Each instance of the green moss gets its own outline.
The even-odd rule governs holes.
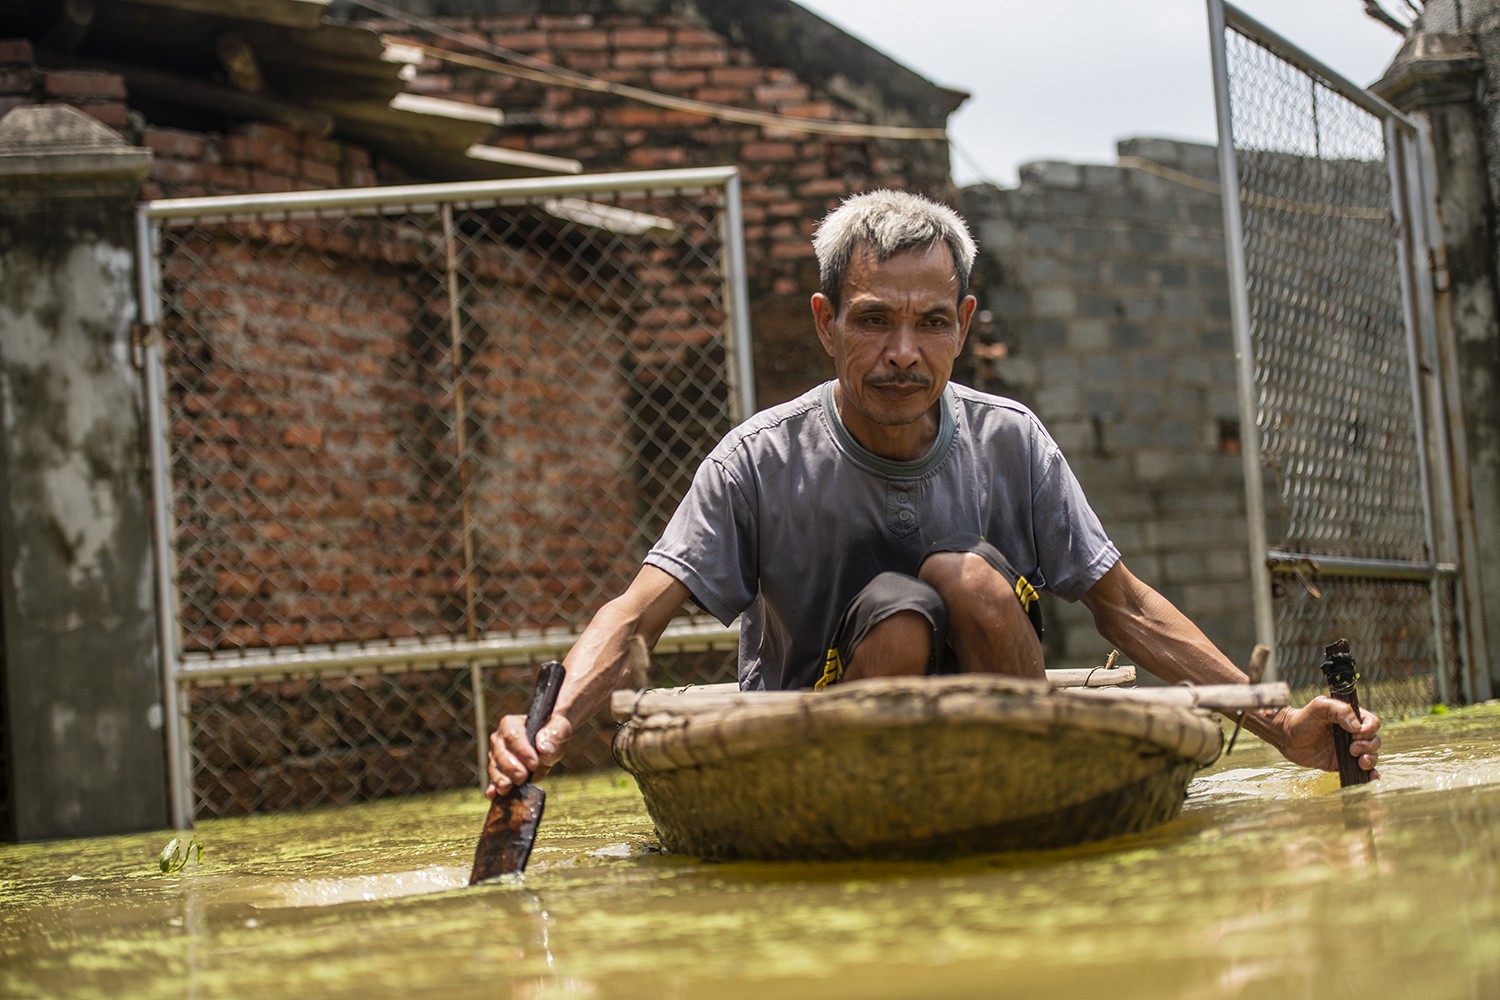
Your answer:
[[[549,780],[547,813],[525,878],[470,889],[464,883],[487,804],[475,791],[203,823],[193,833],[210,848],[202,863],[163,877],[155,862],[170,833],[0,847],[0,995],[32,997],[465,997],[526,996],[795,998],[1107,994],[1113,1000],[1174,995],[1303,995],[1309,982],[1339,982],[1379,995],[1465,996],[1500,964],[1500,905],[1492,830],[1500,823],[1500,706],[1478,706],[1387,725],[1382,782],[1352,794],[1285,763],[1253,740],[1196,780],[1181,818],[1147,833],[1065,850],[971,857],[940,863],[708,863],[660,854],[635,785],[613,773]],[[1359,936],[1347,933],[1354,914],[1378,914]]]

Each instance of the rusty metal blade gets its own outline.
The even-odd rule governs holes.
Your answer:
[[[508,874],[523,872],[535,841],[545,804],[545,792],[538,786],[526,784],[492,801],[476,851],[475,858],[469,881],[470,885]]]

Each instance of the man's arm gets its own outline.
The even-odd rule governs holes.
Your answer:
[[[1081,599],[1093,616],[1098,632],[1131,660],[1167,682],[1189,681],[1197,684],[1246,683],[1249,679],[1184,615],[1167,600],[1131,574],[1122,561],[1115,564]],[[1246,713],[1245,726],[1279,750],[1286,758],[1301,765],[1332,771],[1338,768],[1329,724],[1338,725],[1355,735],[1350,751],[1359,757],[1362,769],[1373,770],[1378,762],[1380,719],[1366,709],[1359,720],[1349,705],[1322,695],[1301,708],[1287,708]]]
[[[566,676],[553,714],[538,733],[535,748],[525,737],[525,715],[504,716],[490,738],[487,796],[501,795],[556,762],[573,732],[604,705],[613,691],[623,685],[629,675],[629,646],[631,637],[641,635],[649,648],[654,646],[665,629],[691,595],[688,588],[668,573],[646,564],[623,594],[601,607],[565,658]]]

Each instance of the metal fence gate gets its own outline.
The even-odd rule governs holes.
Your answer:
[[[165,690],[177,699],[168,738],[175,821],[477,783],[493,719],[524,707],[535,662],[565,652],[594,609],[626,586],[710,446],[753,407],[737,172],[721,169],[157,201],[139,212],[145,357],[153,449]],[[735,631],[692,617],[673,624],[657,649],[670,681],[732,678]],[[608,760],[603,729],[578,735],[569,759],[587,764]]]
[[[1482,666],[1461,640],[1462,605],[1450,461],[1444,426],[1427,248],[1432,226],[1432,192],[1420,164],[1425,136],[1419,125],[1221,0],[1209,0],[1223,196],[1236,344],[1258,638],[1274,650],[1273,670],[1296,689],[1320,687],[1324,645],[1341,636],[1350,640],[1365,679],[1368,698],[1384,711],[1407,711],[1464,696],[1466,673]]]

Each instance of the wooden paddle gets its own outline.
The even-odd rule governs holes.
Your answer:
[[[1354,709],[1357,719],[1362,719],[1355,682],[1359,676],[1348,639],[1340,638],[1325,647],[1325,659],[1320,668],[1329,682],[1329,695],[1348,704]],[[1362,769],[1357,758],[1349,752],[1354,736],[1336,723],[1332,729],[1341,788],[1370,782],[1370,772]]]
[[[528,782],[493,800],[476,847],[475,858],[469,881],[470,885],[508,874],[524,872],[544,810],[545,792]],[[537,733],[552,714],[565,674],[563,663],[553,660],[541,665],[528,710],[525,730],[527,739],[534,745]]]

